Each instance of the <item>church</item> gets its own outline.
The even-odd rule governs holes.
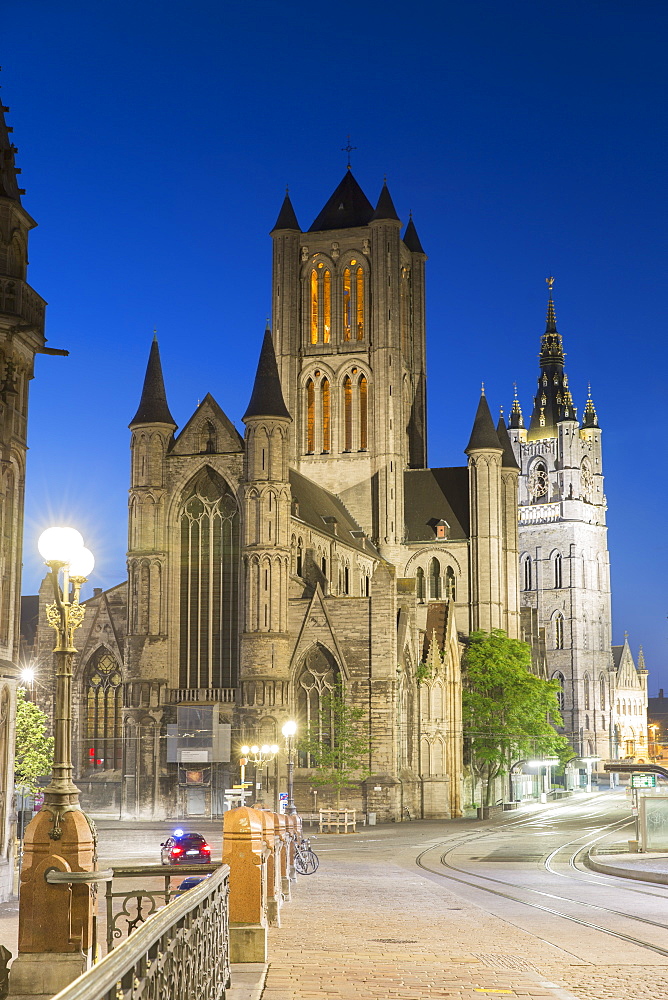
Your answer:
[[[210,393],[179,430],[170,410],[157,341],[152,342],[137,411],[130,421],[130,476],[127,581],[87,601],[86,620],[77,633],[74,728],[83,801],[89,809],[114,806],[122,816],[161,817],[220,815],[226,791],[238,780],[239,747],[245,743],[282,743],[281,728],[287,719],[331,733],[333,723],[320,712],[326,695],[340,685],[349,704],[362,707],[370,746],[367,777],[349,792],[348,803],[383,820],[461,816],[463,784],[460,663],[465,639],[472,630],[500,628],[520,638],[517,507],[519,467],[504,422],[494,423],[484,393],[473,416],[470,440],[461,442],[468,461],[457,468],[428,468],[426,430],[425,254],[412,217],[404,229],[385,183],[373,206],[349,169],[310,227],[302,231],[287,193],[273,228],[272,323],[258,342],[259,362],[243,420],[244,436]],[[299,752],[295,770],[295,800],[300,811],[314,810],[311,759]],[[259,774],[270,800],[286,785],[284,753]],[[36,642],[45,657],[51,638],[40,623]],[[318,806],[334,803],[321,789]]]

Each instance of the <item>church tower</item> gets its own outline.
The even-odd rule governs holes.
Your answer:
[[[309,229],[302,232],[287,193],[274,229],[273,302],[275,348],[286,404],[294,419],[291,459],[298,471],[337,494],[384,554],[391,554],[402,541],[404,525],[403,471],[426,467],[424,264],[426,259],[412,219],[401,238],[401,223],[385,182],[374,209],[349,169]]]
[[[549,674],[561,681],[565,734],[580,755],[612,756],[612,677],[610,584],[600,427],[590,392],[581,423],[577,418],[566,372],[562,338],[558,331],[550,277],[546,327],[541,342],[539,379],[529,426],[525,428],[519,400],[514,398],[508,431],[520,469],[519,503],[520,583],[522,607],[537,609],[539,627],[545,628]]]

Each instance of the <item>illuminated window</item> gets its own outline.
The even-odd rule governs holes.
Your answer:
[[[313,453],[315,449],[315,389],[313,381],[309,379],[306,386],[307,422],[307,453]]]
[[[343,382],[344,398],[344,451],[348,452],[352,450],[352,382],[349,376],[346,375]]]
[[[318,279],[316,270],[312,270],[310,284],[310,338],[312,344],[316,344],[318,340]]]
[[[331,339],[331,275],[329,270],[325,270],[323,276],[323,339],[324,343],[329,343]]]
[[[358,267],[356,274],[356,310],[357,332],[357,340],[364,340],[364,273],[362,268]]]
[[[101,647],[92,659],[86,672],[85,687],[86,718],[85,725],[85,738],[83,750],[83,765],[98,770],[108,770],[120,768],[122,760],[121,721],[122,697],[122,678],[120,669],[116,661],[106,648]]]
[[[343,279],[343,318],[344,340],[348,342],[351,338],[352,305],[351,298],[351,272],[349,268],[345,268]]]
[[[330,384],[327,378],[324,378],[321,384],[322,422],[322,451],[327,454],[331,449],[331,430],[330,407]]]
[[[360,450],[365,451],[368,447],[368,385],[366,377],[362,375],[359,381],[359,415],[360,437]]]

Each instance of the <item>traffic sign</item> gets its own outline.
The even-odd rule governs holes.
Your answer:
[[[656,775],[649,773],[633,773],[631,776],[631,788],[652,788],[656,786]]]

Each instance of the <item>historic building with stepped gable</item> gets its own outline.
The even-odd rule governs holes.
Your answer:
[[[557,324],[550,277],[546,325],[539,356],[540,373],[529,426],[525,427],[517,392],[512,406],[508,431],[520,469],[519,502],[520,587],[523,617],[533,615],[544,637],[548,676],[560,680],[564,733],[578,755],[616,758],[627,755],[630,743],[646,750],[646,726],[637,718],[634,739],[628,736],[629,724],[618,706],[644,701],[646,714],[646,672],[643,661],[636,671],[628,645],[612,648],[611,597],[601,439],[602,433],[589,391],[582,419],[578,421],[565,368],[565,355]],[[636,697],[627,699],[627,689],[633,688]]]
[[[349,170],[309,229],[302,232],[287,194],[273,231],[273,329],[265,333],[242,435],[210,394],[179,430],[169,408],[157,342],[153,341],[139,407],[131,422],[128,581],[88,600],[86,621],[77,634],[75,737],[84,800],[99,807],[112,801],[125,816],[215,815],[222,807],[224,790],[238,779],[238,748],[245,740],[281,744],[281,725],[291,717],[303,728],[318,717],[323,697],[340,682],[349,702],[362,707],[372,745],[369,776],[348,798],[380,819],[458,816],[462,811],[461,642],[473,629],[501,628],[519,637],[517,487],[519,470],[504,423],[494,426],[486,399],[480,399],[463,467],[428,469],[426,441],[425,256],[412,218],[404,231],[385,183],[374,208]],[[296,801],[302,811],[313,807],[310,761],[300,756],[295,776]],[[263,775],[273,794],[276,764]],[[428,663],[428,677],[418,684],[418,666]],[[280,785],[285,787],[284,760],[279,757]],[[48,641],[38,626],[37,646]]]

